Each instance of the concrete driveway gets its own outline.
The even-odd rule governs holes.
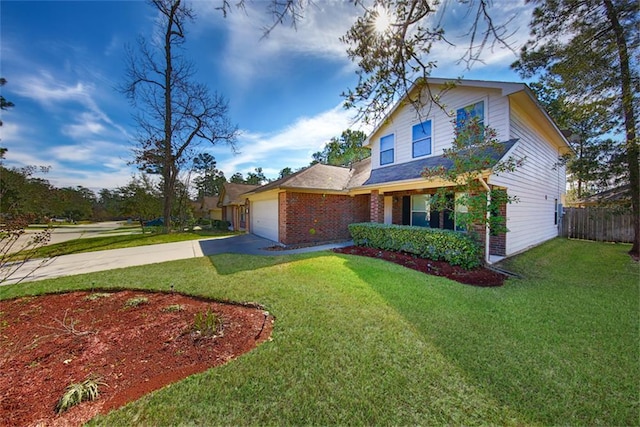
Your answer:
[[[41,280],[52,278],[120,268],[158,263],[175,260],[200,257],[224,253],[232,253],[258,255],[279,255],[326,250],[341,246],[347,246],[350,242],[317,246],[288,250],[267,250],[266,248],[277,246],[277,243],[251,234],[238,235],[215,238],[109,250],[66,255],[48,259],[31,260],[21,265],[11,277],[1,284],[4,285]],[[0,280],[5,277],[8,271],[16,266],[9,265],[0,268]]]

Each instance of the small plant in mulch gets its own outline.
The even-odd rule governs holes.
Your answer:
[[[96,400],[99,396],[99,387],[107,384],[96,378],[91,377],[80,383],[73,383],[68,386],[67,387],[65,392],[56,405],[56,413],[59,414],[66,411],[72,407],[79,404],[84,401],[91,401]]]
[[[2,319],[1,321],[0,319],[0,329],[2,329],[8,326],[8,321],[6,319]],[[1,318],[4,314],[4,312],[0,312],[0,316]]]
[[[198,337],[210,337],[212,338],[222,336],[223,332],[223,321],[220,316],[208,309],[206,312],[199,312],[194,315],[194,323],[192,329],[193,333]]]
[[[168,313],[184,311],[184,306],[179,304],[173,304],[168,306],[167,306],[162,309],[163,312],[168,312]]]
[[[67,333],[76,336],[83,336],[97,333],[93,330],[88,330],[82,331],[77,329],[76,326],[79,322],[79,321],[72,318],[68,317],[68,308],[65,312],[62,320],[58,319],[54,319],[58,325],[53,327],[49,326],[43,326],[43,327],[64,333]]]
[[[140,306],[140,305],[148,303],[148,297],[138,296],[128,299],[125,303],[125,308],[130,308]]]
[[[93,301],[104,298],[107,298],[113,295],[110,293],[102,292],[98,292],[96,293],[92,293],[86,296],[85,299],[89,301]]]

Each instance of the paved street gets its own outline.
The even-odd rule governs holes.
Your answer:
[[[59,243],[80,238],[90,238],[118,234],[120,233],[111,232],[121,228],[122,222],[110,221],[97,223],[76,225],[72,226],[63,226],[57,227],[52,230],[51,239],[48,244]],[[25,232],[13,245],[11,249],[8,253],[14,253],[24,249],[30,239],[37,233],[44,229],[28,228]],[[123,229],[121,234],[131,234],[131,229]]]

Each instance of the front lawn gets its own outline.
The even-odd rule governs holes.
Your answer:
[[[73,289],[114,288],[175,289],[189,294],[239,301],[254,301],[265,305],[276,318],[272,340],[232,362],[166,387],[93,422],[104,425],[276,425],[291,424],[428,425],[439,424],[560,425],[637,425],[639,420],[640,348],[640,268],[627,256],[628,246],[557,239],[508,261],[505,267],[521,274],[522,279],[511,279],[501,288],[478,288],[419,273],[381,260],[326,252],[288,256],[221,255],[0,287],[0,298]]]

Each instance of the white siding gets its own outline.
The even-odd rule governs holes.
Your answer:
[[[497,89],[492,89],[465,87],[458,87],[442,94],[441,101],[446,110],[434,105],[429,109],[424,109],[420,117],[411,105],[407,105],[396,111],[388,121],[376,133],[371,136],[372,162],[372,169],[383,167],[391,165],[380,166],[380,138],[391,133],[395,135],[394,164],[404,163],[416,160],[412,156],[412,126],[426,120],[432,119],[432,156],[437,156],[442,154],[444,148],[450,147],[454,138],[453,125],[456,110],[480,101],[485,101],[485,124],[491,127],[497,131],[497,140],[502,141],[509,139],[508,98],[501,95],[501,91]],[[433,94],[438,94],[438,89],[433,89]]]
[[[511,255],[558,236],[558,226],[554,221],[556,208],[555,199],[560,202],[565,191],[566,183],[565,167],[559,164],[559,154],[557,148],[548,143],[544,135],[529,116],[518,108],[512,108],[510,124],[511,138],[519,138],[518,142],[513,148],[510,154],[517,158],[525,158],[524,164],[513,172],[491,177],[489,182],[495,185],[506,187],[509,195],[517,197],[520,201],[507,205],[507,223],[506,254]]]

